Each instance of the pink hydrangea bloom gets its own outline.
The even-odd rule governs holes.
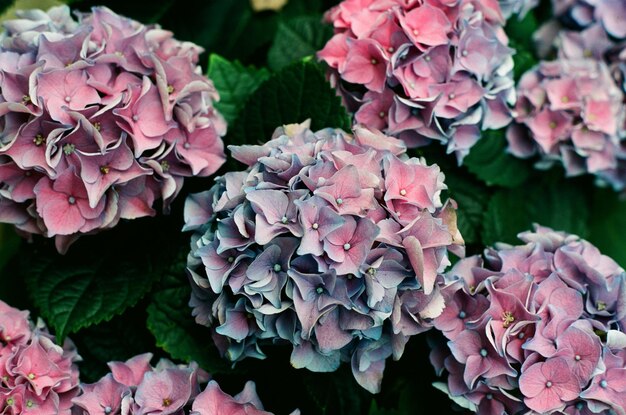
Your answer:
[[[438,388],[447,392],[453,400],[478,413],[486,415],[525,413],[626,413],[626,382],[623,377],[626,370],[626,271],[588,242],[575,236],[536,225],[535,231],[520,233],[519,238],[526,244],[515,246],[500,244],[485,251],[484,259],[478,256],[462,259],[446,275],[446,284],[442,291],[447,304],[444,312],[433,321],[448,341],[448,348],[433,349],[431,360],[439,373],[448,372],[447,384],[439,384]]]
[[[519,157],[528,157],[538,154],[542,168],[555,162],[562,162],[568,176],[591,173],[620,190],[626,184],[623,161],[625,154],[623,125],[626,113],[623,102],[625,96],[612,79],[609,69],[603,62],[592,59],[562,59],[557,61],[543,62],[523,76],[518,85],[518,99],[514,113],[516,122],[509,127],[507,134],[510,152]]]
[[[248,356],[264,358],[261,346],[268,343],[284,342],[293,344],[292,366],[317,371],[335,371],[342,360],[351,361],[353,375],[361,385],[373,392],[379,391],[386,358],[399,358],[409,337],[430,328],[432,319],[443,309],[439,274],[449,263],[447,256],[449,250],[462,255],[463,241],[456,226],[456,206],[453,201],[441,202],[440,193],[446,187],[439,167],[406,155],[404,143],[374,130],[356,127],[353,135],[332,128],[313,132],[304,124],[280,127],[267,144],[230,147],[234,158],[249,166],[246,171],[229,173],[216,179],[217,184],[209,191],[189,197],[185,211],[186,230],[195,230],[188,266],[194,289],[191,303],[197,322],[211,327],[216,344],[233,362]]]
[[[36,326],[30,321],[28,312],[15,309],[0,300],[0,406],[5,414],[32,413],[70,415],[72,405],[71,401],[78,393],[79,375],[76,363],[80,358],[76,352],[73,344],[68,338],[62,346],[57,345],[53,336],[49,333],[41,321]]]
[[[73,415],[167,415],[236,415],[240,414],[261,415],[272,415],[264,411],[253,382],[248,382],[242,392],[234,397],[223,392],[217,383],[212,379],[203,391],[202,387],[211,377],[194,363],[187,365],[177,365],[163,358],[154,368],[149,364],[153,354],[148,353],[134,357],[125,362],[109,362],[110,372],[94,384],[80,384],[81,394],[72,400],[74,406]],[[300,414],[296,409],[291,415]]]
[[[162,198],[165,212],[182,187],[184,177],[211,175],[226,161],[221,138],[225,133],[225,121],[212,105],[219,98],[212,82],[204,77],[197,63],[201,48],[191,43],[178,41],[168,32],[155,25],[147,26],[118,15],[105,7],[98,7],[74,20],[67,7],[55,7],[46,12],[35,10],[20,12],[19,19],[4,21],[5,30],[0,35],[0,77],[2,84],[0,103],[0,122],[3,132],[0,142],[0,222],[12,223],[25,235],[40,234],[54,238],[59,251],[64,251],[79,236],[115,226],[121,220],[154,215],[153,203]]]
[[[345,0],[326,13],[326,19],[335,27],[335,35],[317,55],[330,66],[330,77],[341,93],[350,110],[354,110],[356,121],[402,139],[412,148],[439,141],[446,145],[449,153],[454,152],[460,162],[479,138],[481,130],[502,128],[510,122],[509,107],[515,101],[512,53],[502,26],[504,19],[498,1],[461,0],[457,1]]]

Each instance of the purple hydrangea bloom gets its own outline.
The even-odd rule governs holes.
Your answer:
[[[499,0],[499,4],[502,11],[503,16],[507,19],[514,15],[517,15],[517,18],[521,19],[531,10],[538,6],[540,0]]]
[[[510,126],[507,131],[510,152],[519,157],[529,157],[539,154],[538,167],[544,168],[556,162],[562,163],[568,176],[590,173],[619,190],[626,184],[624,172],[625,141],[626,137],[623,129],[625,114],[623,93],[613,81],[609,69],[603,62],[593,59],[562,59],[557,61],[543,62],[523,76],[518,85],[518,99],[514,113],[516,122]]]
[[[281,126],[267,144],[230,147],[234,158],[249,166],[246,171],[229,173],[216,179],[216,185],[209,191],[189,197],[185,211],[186,230],[195,230],[188,266],[194,290],[191,303],[197,322],[210,327],[218,347],[234,362],[248,356],[264,358],[261,345],[278,341],[293,344],[292,366],[318,371],[334,371],[342,361],[350,361],[356,381],[372,392],[379,390],[386,357],[399,358],[409,337],[430,328],[432,320],[443,308],[439,274],[448,264],[448,249],[462,255],[463,241],[457,229],[454,202],[441,203],[440,192],[446,188],[443,175],[436,165],[428,166],[423,159],[409,158],[401,141],[361,127],[355,127],[353,135],[332,128],[314,132],[305,124]]]
[[[437,140],[446,145],[449,153],[454,152],[460,162],[479,138],[482,130],[502,128],[510,122],[509,106],[515,101],[512,52],[502,25],[505,20],[497,0],[423,1],[385,0],[345,0],[326,14],[326,18],[335,27],[335,35],[317,55],[330,66],[330,77],[341,93],[347,106],[355,112],[356,121],[404,140],[409,147],[423,146]]]
[[[70,415],[72,406],[71,400],[78,394],[79,376],[78,368],[76,364],[80,359],[72,342],[67,338],[62,346],[56,344],[54,337],[48,332],[44,324],[40,320],[35,326],[29,319],[29,313],[13,308],[0,300],[0,406],[6,414],[32,413]]]
[[[442,290],[446,303],[445,311],[434,319],[434,324],[448,340],[447,345],[433,350],[431,361],[439,373],[448,372],[447,382],[436,384],[437,388],[446,392],[457,403],[480,414],[553,413],[626,413],[626,272],[610,258],[601,254],[597,248],[579,237],[536,225],[535,231],[518,234],[524,245],[496,244],[495,248],[486,250],[483,257],[476,256],[460,260],[445,276],[446,284]]]
[[[223,392],[215,381],[211,380],[203,391],[201,385],[209,381],[210,376],[194,363],[187,365],[176,365],[170,361],[163,359],[159,361],[156,367],[149,365],[153,354],[148,353],[131,358],[125,362],[109,362],[110,372],[94,384],[80,384],[81,394],[72,400],[74,405],[73,414],[78,415],[202,415],[235,415],[239,414],[262,415],[272,415],[268,412],[264,411],[253,382],[248,382],[242,392],[234,397]],[[291,415],[298,415],[299,411],[294,411]]]
[[[77,13],[78,20],[73,20],[67,7],[55,7],[46,12],[33,10],[18,13],[20,18],[3,22],[5,30],[0,34],[0,77],[2,84],[0,99],[0,123],[3,132],[0,138],[0,221],[14,224],[23,235],[41,234],[55,239],[58,250],[63,252],[78,236],[113,227],[121,220],[155,215],[154,201],[162,198],[165,211],[181,189],[184,176],[209,176],[222,165],[225,159],[221,137],[225,134],[225,122],[212,103],[219,98],[212,82],[204,77],[197,63],[202,49],[193,44],[176,40],[171,33],[155,25],[146,26],[101,7],[94,8],[91,13]]]

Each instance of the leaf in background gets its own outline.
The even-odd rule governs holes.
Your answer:
[[[328,127],[350,129],[350,119],[339,98],[326,80],[320,66],[311,62],[298,62],[287,67],[272,76],[257,89],[250,97],[233,126],[226,140],[230,144],[251,144],[267,141],[277,127],[286,124],[299,123],[311,118],[311,129],[316,130]]]
[[[11,225],[0,223],[0,275],[2,275],[2,271],[4,267],[17,251],[21,242],[21,238],[17,234],[13,226]],[[0,287],[0,297],[2,297],[1,293],[8,287]]]
[[[67,254],[60,256],[53,247],[52,240],[37,237],[33,245],[22,244],[22,248],[17,255],[20,260],[20,266],[15,277],[24,279],[29,295],[50,327],[55,330],[59,339],[82,328],[110,320],[113,316],[121,314],[128,308],[134,306],[151,288],[154,282],[158,281],[176,253],[182,238],[180,230],[182,220],[176,214],[169,217],[161,216],[157,219],[146,218],[118,224],[114,229],[92,236],[83,236],[71,246]]]
[[[364,389],[358,385],[352,375],[349,365],[343,364],[338,370],[332,373],[316,373],[304,371],[302,375],[309,395],[317,407],[315,413],[323,415],[343,415],[363,413],[367,405],[368,399],[371,395]]]
[[[467,244],[478,244],[481,242],[480,235],[482,231],[483,219],[483,215],[489,199],[489,191],[479,182],[471,178],[464,169],[451,175],[451,171],[445,171],[446,175],[445,183],[448,185],[448,191],[449,197],[455,200],[458,205],[457,214],[458,228]]]
[[[152,294],[151,302],[147,309],[148,316],[147,321],[148,328],[156,339],[157,346],[161,348],[174,358],[188,362],[195,361],[204,369],[212,373],[220,373],[228,370],[229,366],[225,360],[221,358],[212,340],[209,330],[195,322],[188,304],[191,293],[191,286],[185,274],[185,261],[181,258],[163,278],[158,289]]]
[[[285,6],[289,0],[250,0],[253,10],[257,12],[267,10],[279,10]]]
[[[556,230],[573,233],[585,238],[587,231],[587,224],[589,217],[588,203],[583,194],[569,179],[563,179],[559,182],[539,185],[534,184],[512,189],[503,189],[496,192],[490,201],[484,216],[483,243],[488,246],[497,242],[520,243],[516,236],[519,232],[530,230],[533,223],[550,227]]]
[[[158,274],[152,266],[150,257],[139,255],[133,258],[120,258],[110,254],[110,250],[102,250],[99,256],[91,255],[85,252],[71,251],[67,256],[61,256],[55,253],[44,253],[35,251],[27,254],[30,259],[26,274],[26,283],[30,296],[44,318],[55,331],[60,340],[68,334],[100,322],[108,320],[134,305],[149,291]]]
[[[323,23],[321,16],[315,15],[311,16],[300,16],[281,21],[278,26],[273,42],[268,54],[268,64],[271,69],[277,71],[292,63],[308,56],[313,56],[318,50],[322,49],[325,44],[332,35],[333,31],[331,26]]]
[[[626,267],[626,201],[610,189],[595,189],[593,196],[593,200],[592,209],[593,215],[590,221],[589,230],[589,241],[598,247],[602,253],[609,256],[619,263],[622,267]]]
[[[463,162],[470,172],[474,173],[478,178],[490,185],[497,185],[505,187],[515,187],[525,182],[529,176],[532,166],[527,162],[517,158],[506,152],[507,142],[504,135],[504,129],[500,130],[494,130],[484,131],[480,140],[473,146]]]
[[[233,123],[247,99],[269,76],[269,72],[264,68],[257,69],[251,66],[245,67],[238,61],[231,62],[216,54],[211,54],[209,60],[208,77],[213,81],[220,95],[220,101],[215,104],[216,107],[225,118],[229,124]]]

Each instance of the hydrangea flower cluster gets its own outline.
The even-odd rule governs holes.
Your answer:
[[[335,371],[342,360],[351,362],[353,374],[360,385],[373,392],[379,391],[386,357],[399,358],[409,337],[430,328],[429,321],[443,309],[437,274],[448,265],[448,249],[461,254],[463,241],[457,229],[455,202],[441,203],[440,194],[445,187],[444,176],[437,165],[428,166],[423,159],[409,158],[401,141],[361,127],[355,127],[353,136],[340,130],[326,129],[313,133],[306,123],[278,128],[267,144],[230,147],[234,158],[250,167],[245,171],[231,172],[217,179],[212,190],[189,197],[185,209],[186,230],[196,230],[188,263],[194,292],[190,304],[197,322],[210,327],[216,344],[233,362],[248,356],[263,358],[261,343],[285,342],[293,344],[291,362],[294,367],[320,371]]]
[[[502,11],[502,14],[505,19],[508,19],[514,15],[521,19],[531,10],[539,4],[539,0],[499,0],[499,4]]]
[[[534,231],[521,233],[518,237],[526,244],[515,246],[501,244],[485,251],[484,258],[474,256],[461,260],[446,276],[448,284],[443,290],[447,307],[434,323],[448,340],[448,346],[433,350],[431,360],[439,373],[448,371],[447,384],[436,385],[459,403],[481,414],[549,413],[572,414],[611,413],[624,414],[626,408],[626,273],[612,259],[601,254],[595,246],[576,236],[537,226]]]
[[[63,347],[57,345],[54,338],[40,321],[36,326],[29,320],[29,311],[20,311],[0,301],[0,409],[3,414],[49,414],[70,415],[72,404],[71,399],[78,394],[79,376],[78,369],[75,363],[80,360],[71,341],[66,340]]]
[[[201,69],[197,64],[201,47],[174,39],[172,33],[155,26],[145,26],[102,7],[94,8],[92,13],[78,14],[78,21],[72,19],[68,7],[51,8],[47,13],[39,10],[22,12],[19,19],[4,22],[5,30],[0,37],[0,78],[2,82],[0,101],[0,221],[14,224],[23,234],[42,234],[56,239],[57,247],[61,252],[80,235],[112,227],[121,219],[132,219],[155,214],[153,207],[155,200],[162,199],[165,210],[180,190],[185,176],[206,176],[215,172],[225,160],[221,138],[225,131],[225,121],[212,106],[218,95],[211,81],[202,76]]]
[[[604,34],[604,38],[608,39],[609,37],[616,40],[621,40],[626,39],[626,27],[623,25],[626,20],[626,4],[621,0],[552,0],[554,16],[566,27],[576,30],[588,30],[595,27],[601,30]],[[602,36],[599,30],[595,36]],[[593,41],[598,41],[598,37],[589,40]]]
[[[81,384],[81,395],[73,399],[74,407],[73,415],[138,415],[142,414],[213,415],[235,415],[239,414],[260,415],[272,415],[268,412],[264,411],[253,382],[248,382],[242,392],[234,397],[223,392],[215,381],[210,381],[202,392],[200,384],[209,381],[209,375],[194,364],[188,365],[176,365],[170,361],[163,359],[154,368],[150,364],[153,354],[147,353],[132,358],[125,362],[109,362],[111,372],[93,384]],[[291,415],[298,415],[297,411]]]
[[[556,161],[561,161],[569,177],[591,172],[618,189],[624,188],[623,160],[626,156],[624,145],[624,117],[623,94],[613,81],[608,67],[600,61],[592,59],[563,59],[555,61],[541,63],[523,76],[518,85],[518,99],[514,113],[516,122],[510,126],[507,131],[510,152],[519,157],[529,157],[539,153],[541,166],[549,165]]]
[[[369,127],[380,129],[405,141],[410,148],[425,145],[435,140],[447,145],[447,152],[455,152],[460,162],[479,138],[481,130],[502,128],[510,122],[509,106],[515,101],[512,52],[508,45],[508,39],[502,27],[504,21],[498,0],[461,0],[453,2],[434,0],[417,1],[391,0],[346,0],[326,13],[326,19],[334,25],[335,35],[317,55],[330,66],[331,81],[337,85],[350,109],[356,110],[355,120]]]

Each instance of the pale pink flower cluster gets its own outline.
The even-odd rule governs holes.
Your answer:
[[[510,122],[509,107],[515,100],[512,51],[508,46],[508,39],[503,29],[504,18],[497,0],[460,0],[455,2],[436,0],[345,0],[326,14],[326,19],[334,25],[335,35],[317,55],[329,65],[331,81],[339,88],[349,109],[356,111],[356,120],[369,127],[380,129],[405,141],[410,148],[425,145],[435,140],[447,145],[448,152],[455,152],[460,162],[479,138],[482,130],[502,128]]]
[[[516,122],[508,128],[509,151],[519,157],[528,157],[539,154],[540,166],[548,166],[556,161],[562,162],[568,177],[590,172],[619,190],[625,186],[624,163],[626,156],[623,125],[625,117],[622,92],[614,83],[608,67],[600,61],[592,59],[562,59],[551,62],[543,62],[523,76],[518,85],[518,99],[514,113]]]
[[[24,414],[46,414],[71,415],[72,400],[79,392],[78,369],[75,363],[80,360],[71,341],[66,340],[63,347],[56,344],[53,336],[49,334],[42,322],[35,326],[29,319],[29,311],[20,311],[0,301],[0,406],[3,414],[11,415]]]
[[[212,106],[218,95],[211,81],[203,76],[197,63],[201,47],[174,39],[172,33],[155,26],[145,26],[102,7],[94,8],[92,13],[78,14],[78,21],[73,20],[67,7],[57,7],[45,12],[38,10],[23,12],[18,19],[6,21],[4,33],[0,36],[0,77],[2,84],[0,103],[0,221],[13,224],[25,235],[40,234],[56,238],[57,248],[62,252],[79,236],[115,226],[122,219],[132,219],[156,214],[153,206],[156,200],[162,199],[164,211],[181,189],[184,176],[209,176],[222,165],[225,159],[221,137],[225,134],[225,121]]]

